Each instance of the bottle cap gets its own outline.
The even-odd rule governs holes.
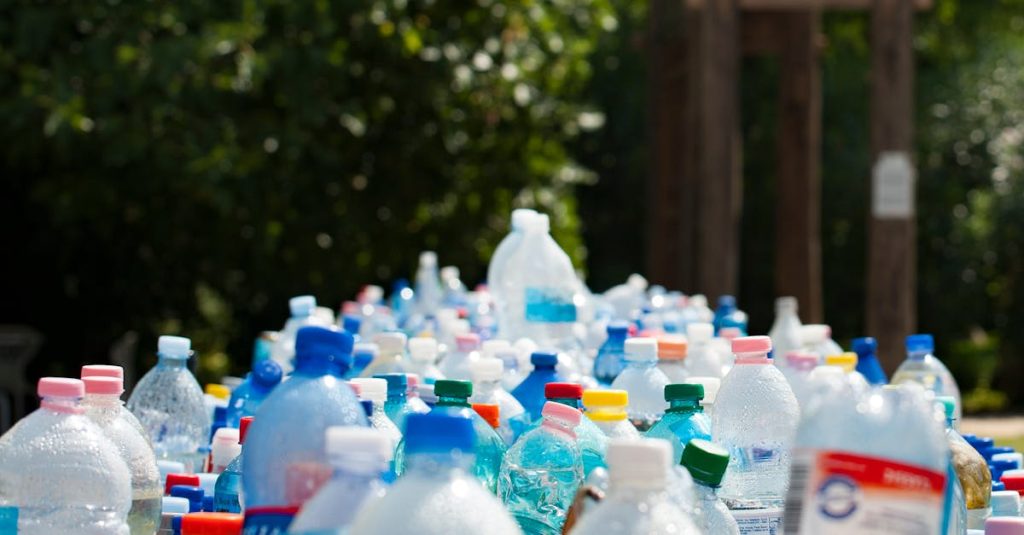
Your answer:
[[[931,334],[914,334],[906,337],[905,345],[906,351],[911,353],[924,352],[932,352],[934,349],[934,340]]]
[[[437,256],[436,252],[432,251],[422,251],[419,256],[419,263],[421,267],[435,267],[437,264]]]
[[[471,381],[447,380],[437,380],[434,385],[434,394],[439,397],[469,398],[472,395],[473,389]]]
[[[395,446],[386,434],[377,429],[367,427],[351,426],[333,426],[327,428],[325,436],[325,450],[328,456],[333,459],[358,457],[379,460],[387,463],[392,459]]]
[[[626,360],[639,361],[656,361],[658,357],[658,350],[657,341],[653,338],[634,337],[626,340],[624,352]]]
[[[1016,470],[1002,474],[1000,480],[1004,485],[1006,490],[1018,492],[1020,495],[1024,496],[1024,471]]]
[[[686,328],[686,333],[688,341],[693,344],[705,343],[711,340],[714,332],[714,328],[712,324],[708,323],[689,323]]]
[[[743,336],[742,331],[737,327],[722,327],[719,331],[719,337],[730,342],[735,339]]]
[[[721,295],[718,300],[718,307],[721,309],[732,309],[736,308],[736,300],[734,296],[730,295]]]
[[[189,503],[189,512],[197,512],[201,511],[204,492],[200,486],[196,485],[173,485],[170,490],[170,496],[179,497],[187,499]]]
[[[872,337],[861,337],[852,339],[852,350],[859,355],[874,354],[877,350],[877,341]]]
[[[497,381],[501,379],[504,371],[504,366],[501,360],[493,357],[483,357],[470,363],[470,370],[474,382],[482,382]]]
[[[475,436],[472,420],[466,417],[438,412],[432,412],[424,414],[411,414],[406,418],[404,433],[406,454],[423,453],[447,453],[453,450],[460,450],[467,453],[472,453],[474,448]]]
[[[498,339],[490,339],[482,342],[480,347],[482,356],[486,358],[490,358],[495,357],[498,352],[511,348],[511,344],[506,340]]]
[[[729,462],[729,453],[724,448],[704,439],[692,439],[685,447],[681,460],[681,464],[688,469],[693,479],[709,486],[716,487],[721,483]]]
[[[233,428],[223,427],[216,430],[212,440],[212,446],[220,445],[234,446],[241,444],[240,437],[240,430]]]
[[[628,332],[629,328],[629,324],[624,321],[612,321],[606,326],[606,331],[610,338],[612,336],[624,337]]]
[[[704,389],[704,397],[702,405],[710,404],[714,404],[721,384],[721,379],[714,377],[690,377],[685,380],[685,384],[700,384]]]
[[[403,373],[388,373],[384,374],[377,374],[372,377],[386,381],[386,395],[391,396],[402,394],[404,395],[407,391],[408,385],[408,377]]]
[[[242,514],[218,512],[199,512],[188,514],[182,517],[181,528],[181,535],[238,535],[242,531],[244,519]]]
[[[292,317],[305,317],[311,315],[317,307],[315,296],[310,295],[295,296],[289,300],[289,309]]]
[[[213,496],[215,493],[216,482],[219,477],[219,474],[213,473],[199,473],[197,475],[200,481],[199,486],[204,492],[206,496]]]
[[[775,306],[777,311],[790,309],[791,310],[796,311],[798,307],[798,301],[796,297],[790,296],[784,296],[778,297],[775,301]]]
[[[434,384],[430,383],[422,383],[417,386],[417,391],[418,397],[426,403],[433,404],[437,402],[437,397],[434,391]]]
[[[1002,453],[1012,453],[1016,451],[1013,448],[1008,446],[993,446],[986,448],[980,452],[984,458],[988,461],[992,459],[994,455]]]
[[[480,346],[480,337],[474,333],[463,333],[455,335],[456,346],[459,352],[469,352],[478,349]]]
[[[404,352],[407,340],[406,334],[399,332],[383,332],[376,335],[374,340],[378,346],[381,353],[390,355]]]
[[[704,386],[700,384],[686,383],[680,384],[669,384],[664,387],[664,397],[666,401],[681,400],[700,400],[704,398]]]
[[[86,365],[82,366],[80,375],[82,378],[98,376],[107,377],[115,377],[123,380],[123,368],[120,366],[110,365],[95,364],[91,365]]]
[[[158,338],[158,354],[165,357],[180,359],[188,359],[191,348],[191,342],[189,338],[174,336],[169,336],[165,335]]]
[[[975,448],[979,453],[983,450],[994,445],[994,439],[987,437],[973,437],[973,439],[967,439],[965,436],[965,440]]]
[[[499,405],[495,404],[481,403],[473,403],[471,406],[491,427],[497,429],[500,425],[500,410]]]
[[[1001,475],[1005,472],[1018,469],[1018,466],[1015,460],[1007,459],[997,459],[993,458],[988,463],[990,471],[993,475],[993,479],[998,480]]]
[[[226,401],[230,398],[231,392],[229,388],[221,384],[209,383],[205,385],[204,390],[205,394],[212,396],[218,399]]]
[[[534,351],[530,357],[531,364],[535,367],[553,367],[557,365],[558,359],[557,353],[553,351]]]
[[[566,424],[571,429],[579,425],[583,414],[577,409],[556,402],[546,401],[542,408],[542,416],[546,419],[550,418]]]
[[[405,373],[406,379],[406,393],[414,393],[417,391],[418,387],[421,382],[419,375],[415,373]]]
[[[800,327],[800,338],[804,346],[816,346],[825,341],[828,337],[828,326],[821,324],[805,324]]]
[[[251,377],[251,382],[265,389],[271,389],[281,382],[282,378],[282,368],[277,362],[271,359],[265,359],[253,365]]]
[[[577,383],[563,382],[553,382],[545,384],[544,394],[546,399],[581,399],[584,390],[581,384]]]
[[[350,383],[358,384],[360,388],[360,399],[367,400],[377,403],[381,403],[385,401],[387,397],[388,387],[388,382],[384,379],[375,377],[373,378],[354,378],[350,380]]]
[[[665,335],[658,338],[657,342],[658,356],[659,360],[680,360],[685,358],[687,354],[687,341],[685,337],[676,335]]]
[[[85,391],[84,383],[78,379],[58,377],[44,377],[39,379],[37,386],[37,393],[39,397],[53,397],[76,398],[83,398]]]
[[[408,350],[411,359],[418,362],[426,362],[433,363],[438,355],[438,343],[436,339],[427,337],[413,337],[408,342]]]
[[[946,419],[954,418],[956,406],[955,398],[951,396],[935,396],[935,402],[941,405]]]
[[[244,416],[240,418],[239,427],[239,444],[244,444],[247,432],[254,418],[253,416]]]
[[[613,438],[608,442],[606,457],[611,485],[650,488],[664,488],[671,462],[672,448],[668,441],[661,439],[642,438],[638,439]]]
[[[189,500],[185,498],[170,496],[163,496],[162,501],[161,511],[163,514],[180,515],[188,514],[190,505]]]
[[[850,373],[855,371],[858,361],[857,353],[851,352],[845,352],[840,354],[828,355],[825,358],[825,364],[842,368],[845,373]]]
[[[354,335],[359,334],[361,327],[362,321],[361,317],[351,314],[345,314],[342,319],[342,329]]]
[[[1021,495],[1016,491],[1007,491],[992,491],[991,496],[992,516],[1014,516],[1019,515],[1021,504]]]
[[[120,396],[123,392],[123,382],[120,378],[101,376],[92,376],[83,378],[84,387],[87,394],[102,395],[115,395]]]
[[[991,517],[986,520],[984,525],[985,527],[984,531],[985,535],[1024,535],[1024,518],[1019,516],[1013,517],[1005,516],[1003,517]]]
[[[326,365],[332,362],[347,361],[351,362],[351,353],[353,345],[353,339],[351,334],[334,328],[315,326],[307,326],[299,329],[296,336],[295,349],[295,358],[297,363],[310,362]]]
[[[199,477],[195,474],[173,473],[168,473],[165,479],[165,488],[164,493],[169,495],[172,488],[176,486],[193,486],[198,487],[200,483]]]
[[[531,209],[521,209],[514,209],[511,214],[511,228],[516,231],[523,230],[527,224],[528,220],[536,215],[535,211]]]
[[[739,337],[732,340],[732,352],[737,355],[748,354],[767,354],[772,348],[771,339],[767,336],[748,336],[744,337]]]
[[[1007,460],[1011,461],[1016,465],[1011,469],[1019,469],[1024,468],[1024,454],[1017,452],[1011,453],[998,453],[993,455],[992,458],[993,461],[1002,460]]]
[[[616,421],[626,419],[627,415],[625,409],[628,405],[628,393],[624,390],[584,390],[582,397],[582,402],[586,408],[588,417],[592,420],[597,421]]]

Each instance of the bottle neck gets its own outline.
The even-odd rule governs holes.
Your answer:
[[[642,369],[652,368],[656,366],[659,360],[634,360],[627,357],[625,360],[627,367],[637,368]]]
[[[574,440],[576,439],[576,435],[569,423],[555,418],[548,417],[544,417],[542,423],[542,427],[550,431],[564,436]]]
[[[700,400],[694,399],[674,399],[669,402],[669,407],[667,412],[672,413],[684,413],[703,412],[703,408],[700,404]]]
[[[404,391],[391,391],[389,390],[387,394],[386,402],[391,403],[404,404],[407,400],[407,393]]]
[[[767,357],[767,353],[756,352],[758,353],[739,353],[735,354],[736,359],[734,364],[741,365],[761,365],[770,364],[771,360]]]
[[[555,371],[555,366],[549,365],[535,365],[533,370],[530,374],[553,374]]]
[[[425,452],[408,454],[406,461],[406,472],[411,475],[439,477],[451,477],[453,471],[468,471],[474,464],[475,456],[470,452],[456,450],[452,452]]]
[[[923,360],[929,355],[930,351],[922,350],[917,350],[910,352],[908,352],[907,356],[908,360]]]
[[[188,359],[180,356],[171,356],[162,354],[158,354],[158,365],[160,366],[172,368],[185,368],[187,364]]]
[[[439,396],[436,405],[438,406],[461,407],[470,408],[471,406],[468,402],[467,398],[459,397],[443,396]]]
[[[82,405],[82,400],[78,398],[59,397],[53,396],[42,397],[40,407],[57,413],[68,414],[83,414],[86,410]]]
[[[579,409],[579,404],[580,400],[577,398],[548,398],[548,402],[549,401],[557,403],[574,408]]]

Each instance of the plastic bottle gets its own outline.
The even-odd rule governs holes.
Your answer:
[[[877,358],[877,343],[875,339],[871,337],[863,337],[853,339],[852,344],[852,349],[858,356],[857,369],[871,385],[883,385],[888,383],[888,379],[882,367]]]
[[[782,357],[791,351],[799,350],[802,345],[801,333],[800,329],[802,325],[798,315],[798,302],[795,297],[788,296],[775,299],[775,319],[769,333],[772,342],[775,365],[783,366],[787,364]]]
[[[710,346],[714,329],[713,325],[709,323],[689,323],[687,328],[688,351],[684,365],[689,377],[707,377],[722,378],[724,374],[723,362],[716,351]]]
[[[668,377],[657,368],[658,356],[657,341],[652,338],[629,338],[625,344],[626,367],[613,383],[611,388],[626,391],[629,396],[629,406],[627,411],[632,424],[643,433],[661,418],[666,407],[663,397],[664,388],[670,383]]]
[[[298,330],[305,326],[325,326],[324,322],[316,313],[317,304],[314,296],[307,295],[290,298],[289,303],[290,317],[271,348],[270,357],[280,365],[284,374],[290,374],[294,366],[293,361],[295,353],[295,343]]]
[[[415,311],[425,317],[431,317],[441,305],[443,298],[443,292],[439,276],[437,254],[432,251],[425,251],[419,254],[419,263],[415,278]]]
[[[767,335],[735,338],[731,347],[736,357],[736,363],[728,375],[723,379],[716,403],[712,428],[714,441],[726,448],[730,455],[730,464],[719,494],[731,509],[754,509],[762,520],[767,518],[769,523],[777,522],[788,482],[791,446],[800,416],[800,410],[793,392],[782,374],[767,356],[771,348],[771,340]]]
[[[842,369],[848,380],[855,388],[864,391],[869,388],[869,384],[865,377],[856,370],[858,362],[858,357],[856,353],[852,352],[845,352],[839,354],[827,355],[824,360],[825,366],[836,366]]]
[[[242,479],[245,496],[246,530],[265,530],[261,533],[277,533],[287,528],[295,513],[319,488],[329,477],[332,471],[325,455],[324,440],[326,428],[334,426],[368,426],[367,419],[352,390],[334,375],[336,368],[335,361],[349,362],[352,348],[352,334],[330,328],[306,327],[299,330],[296,340],[296,369],[289,379],[274,390],[263,403],[247,433]]]
[[[594,422],[584,416],[575,430],[577,438],[577,443],[580,448],[583,462],[584,478],[588,477],[595,469],[606,467],[604,456],[607,446],[608,438]],[[562,404],[582,411],[581,401],[584,390],[580,383],[564,383],[548,383],[545,387],[545,396],[548,401]],[[542,422],[536,422],[531,428],[539,426]]]
[[[843,353],[843,349],[831,339],[831,329],[828,325],[820,324],[806,324],[801,327],[801,333],[802,349],[817,355],[822,362],[827,355],[838,354]]]
[[[157,458],[182,462],[189,472],[200,470],[205,459],[198,449],[208,443],[211,426],[211,421],[204,404],[203,391],[186,365],[190,351],[190,339],[173,336],[160,336],[158,343],[158,364],[146,373],[136,385],[127,403],[127,408],[136,416],[148,435]]]
[[[378,404],[382,414],[393,423],[390,429],[383,429],[391,438],[395,438],[395,446],[402,435],[399,430],[404,426],[404,421],[408,414],[416,412],[429,412],[422,406],[414,406],[408,402],[408,375],[399,373],[377,374],[373,379],[383,380],[383,399],[377,399],[381,397],[380,386],[376,381],[372,381],[372,393],[367,391],[365,386],[359,398],[373,400],[375,407],[375,415]],[[349,381],[363,385],[368,383],[365,378]],[[374,423],[375,418],[371,418],[371,427],[377,427]]]
[[[481,358],[471,364],[474,394],[469,400],[474,403],[488,403],[498,405],[500,410],[500,425],[497,430],[507,446],[511,445],[520,434],[529,426],[531,419],[519,401],[502,387],[501,381],[504,369],[502,362],[496,358]]]
[[[485,487],[494,491],[497,486],[498,473],[506,448],[504,441],[490,425],[472,409],[468,400],[473,392],[472,382],[464,381],[442,380],[435,383],[435,393],[438,397],[438,401],[431,413],[452,414],[470,419],[473,423],[473,427],[476,433],[475,446],[475,462],[473,472]]]
[[[46,377],[39,380],[36,390],[41,399],[40,408],[25,417],[0,438],[0,507],[6,522],[17,521],[17,528],[6,532],[31,535],[63,533],[128,535],[127,516],[132,505],[131,473],[122,458],[117,447],[86,414],[81,402],[85,394],[83,382],[76,379]]]
[[[518,386],[526,376],[521,373],[519,362],[519,353],[513,348],[509,347],[496,352],[495,357],[502,361],[503,365],[502,387],[507,391],[510,392]]]
[[[703,533],[686,513],[668,498],[666,491],[669,483],[670,447],[664,441],[651,439],[629,440],[615,439],[610,442],[607,457],[609,465],[609,491],[606,497],[584,516],[570,533],[574,535],[585,535],[596,533],[611,535],[644,535],[658,533],[669,533],[682,535]]]
[[[121,380],[123,386],[123,369],[121,366],[109,365],[97,365],[84,365],[81,369],[81,377],[83,380],[88,377],[112,377]],[[121,402],[118,409],[118,417],[126,424],[134,428],[149,442],[148,434],[134,414]],[[170,461],[161,461],[164,462],[172,462]]]
[[[730,295],[723,295],[719,297],[718,304],[714,314],[714,320],[713,322],[716,335],[723,328],[731,327],[739,329],[741,335],[747,334],[747,317],[746,313],[738,309],[735,297]]]
[[[687,443],[681,458],[681,463],[689,472],[695,482],[697,495],[694,515],[696,523],[706,534],[727,535],[740,535],[739,526],[722,500],[718,497],[717,492],[726,471],[729,461],[729,453],[723,448],[704,439],[695,439]]]
[[[530,416],[532,422],[540,420],[542,408],[546,401],[544,394],[545,384],[553,382],[567,382],[555,369],[558,362],[558,357],[556,353],[551,351],[536,351],[531,354],[530,361],[534,368],[529,374],[511,393],[520,403]]]
[[[374,378],[361,378],[351,379],[351,383],[358,384],[360,388],[359,396],[361,400],[370,401],[373,405],[373,410],[369,418],[370,427],[379,431],[390,440],[393,449],[397,447],[402,438],[401,432],[393,419],[387,414],[386,409],[390,388],[389,381],[382,377],[386,376],[379,376]],[[386,374],[387,377],[394,379],[400,377],[405,380],[404,374]],[[398,416],[401,412],[401,406],[397,407],[393,406],[392,412]],[[405,384],[401,384],[398,388],[400,388],[404,397]],[[402,420],[404,425],[404,416]]]
[[[242,417],[247,416],[253,416],[259,406],[269,393],[282,381],[282,370],[275,360],[264,360],[254,365],[252,371],[242,383],[231,392],[230,400],[228,404],[226,416],[226,423],[228,427],[237,428]]]
[[[158,535],[175,535],[174,523],[178,524],[178,531],[180,531],[181,516],[187,514],[189,510],[189,503],[187,499],[169,496],[163,496],[161,504],[161,518],[160,525],[156,533]]]
[[[400,325],[404,325],[406,320],[413,311],[414,305],[414,290],[410,288],[408,280],[401,278],[395,280],[392,286],[392,292],[390,298],[390,307],[395,317],[396,322]]]
[[[498,495],[516,520],[526,533],[537,534],[559,534],[577,489],[583,481],[583,467],[581,453],[576,441],[575,429],[579,424],[581,413],[577,410],[559,403],[547,402],[543,408],[543,420],[541,426],[526,433],[509,449],[502,464],[498,484]]]
[[[657,368],[669,379],[670,384],[675,383],[683,383],[688,378],[689,374],[685,367],[685,359],[687,355],[687,341],[685,337],[680,335],[665,335],[657,338],[658,358]]]
[[[219,475],[215,483],[214,498],[214,512],[221,512],[238,513],[242,512],[244,501],[241,484],[242,478],[242,467],[244,448],[248,429],[254,418],[250,416],[245,416],[240,420],[238,441],[240,452]]]
[[[347,379],[360,376],[367,366],[376,359],[380,352],[377,344],[370,342],[355,343],[353,349],[352,364],[348,371],[341,376]]]
[[[644,306],[645,298],[645,292],[648,287],[648,281],[641,275],[634,273],[628,277],[626,282],[615,286],[607,290],[603,295],[603,300],[609,304],[613,309],[615,318],[624,319],[630,318],[632,313],[640,309]]]
[[[371,363],[360,373],[360,377],[372,377],[376,375],[388,373],[405,373],[409,371],[404,355],[407,338],[405,334],[400,332],[385,332],[377,334],[374,341],[379,348],[379,352]]]
[[[966,525],[967,529],[984,529],[984,523],[993,511],[990,505],[992,490],[992,476],[984,459],[955,429],[955,400],[951,397],[940,397],[936,400],[942,404],[946,420],[945,434],[952,454],[952,465],[959,485]]]
[[[387,491],[380,476],[392,459],[394,446],[389,439],[377,430],[357,427],[331,427],[326,430],[326,453],[335,471],[332,477],[303,507],[288,530],[291,535],[317,535],[329,533],[342,533],[349,527],[361,509],[383,497]]]
[[[696,384],[671,384],[664,387],[664,398],[668,402],[669,407],[662,419],[648,430],[644,435],[648,438],[658,438],[666,440],[670,443],[673,449],[673,458],[681,458],[687,444],[693,439],[711,440],[711,421],[704,413],[700,403],[704,396],[704,389],[702,385]]]
[[[405,435],[405,452],[408,457],[406,473],[388,491],[384,497],[369,504],[358,513],[349,531],[350,535],[391,535],[409,533],[420,535],[517,535],[521,532],[501,503],[468,472],[474,464],[474,448],[475,432],[471,421],[464,417],[433,411],[425,415],[410,415],[406,422]]]
[[[528,220],[537,215],[534,210],[526,209],[515,209],[511,214],[510,231],[495,249],[488,266],[487,279],[488,288],[495,303],[499,318],[499,325],[501,324],[500,317],[504,310],[506,305],[502,291],[506,265],[509,257],[521,242]],[[499,331],[499,335],[508,334]]]
[[[600,385],[610,386],[615,379],[625,367],[624,345],[628,334],[628,324],[623,321],[614,321],[607,324],[607,338],[599,349],[594,362],[593,375]]]
[[[440,370],[436,365],[438,353],[438,344],[436,339],[423,337],[416,337],[408,340],[409,362],[407,367],[409,372],[415,373],[424,380],[430,382],[445,378],[444,374]]]
[[[444,357],[439,365],[439,369],[446,379],[468,381],[472,379],[470,367],[471,363],[479,359],[480,339],[478,335],[469,333],[455,335],[455,348]]]
[[[701,402],[701,405],[708,418],[713,422],[714,405],[721,382],[720,378],[704,377],[689,377],[684,384],[696,384],[701,385],[704,389],[704,398]]]
[[[892,384],[900,384],[908,382],[915,382],[939,396],[952,396],[956,402],[956,420],[960,419],[961,398],[959,388],[952,375],[939,359],[933,355],[934,347],[934,340],[930,334],[916,334],[906,337],[907,359],[900,365],[892,378]]]
[[[640,432],[629,422],[626,410],[629,404],[629,394],[623,390],[584,390],[582,397],[582,402],[586,409],[586,416],[609,438],[641,438]]]
[[[421,379],[417,374],[411,373],[406,374],[406,391],[405,402],[411,412],[420,413],[428,413],[432,407],[425,400],[421,398]],[[432,395],[432,383],[429,391]]]

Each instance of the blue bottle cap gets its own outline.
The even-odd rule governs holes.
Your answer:
[[[557,353],[553,351],[536,351],[531,354],[530,358],[532,366],[539,367],[552,367],[556,365],[558,360]]]
[[[387,383],[387,392],[389,396],[393,395],[402,394],[406,392],[408,380],[406,375],[402,373],[388,373],[384,374],[379,374],[372,376],[375,378],[384,379]]]
[[[988,463],[989,469],[992,475],[992,480],[999,480],[1002,473],[1009,470],[1013,470],[1017,468],[1017,464],[1015,461],[1006,459],[1000,459],[996,460],[990,460]]]
[[[629,325],[626,321],[611,321],[607,326],[606,331],[609,336],[623,336],[628,333]]]
[[[393,292],[397,292],[410,287],[408,279],[402,278],[398,278],[393,282],[392,289]]]
[[[730,295],[721,295],[718,300],[718,307],[726,309],[732,309],[736,307],[736,300],[734,296]]]
[[[362,321],[361,317],[350,314],[343,315],[342,326],[343,330],[357,336],[360,330]]]
[[[265,389],[270,389],[279,384],[282,378],[282,370],[280,365],[275,361],[271,359],[267,359],[255,364],[252,371],[251,378],[252,383],[257,385]]]
[[[860,355],[874,354],[877,350],[877,341],[872,337],[862,337],[852,339],[852,351]]]
[[[965,438],[971,446],[972,446],[980,453],[985,449],[994,446],[994,439],[987,437],[982,437],[972,436],[972,439]]]
[[[334,328],[314,326],[307,326],[299,329],[296,336],[295,351],[296,367],[308,365],[316,369],[325,370],[329,369],[332,363],[343,365],[346,371],[351,365],[351,356],[354,340],[351,334]]]
[[[374,408],[372,400],[361,400],[360,403],[363,409],[366,416],[368,417],[372,416]]]
[[[444,453],[456,450],[467,452],[473,452],[475,440],[475,433],[472,421],[467,417],[457,415],[435,412],[423,414],[411,414],[406,418],[404,434],[405,444],[405,450],[407,454],[420,453]]]
[[[189,501],[189,512],[201,512],[204,494],[203,490],[200,486],[174,485],[170,491],[170,496],[184,498]]]
[[[980,452],[987,462],[992,463],[991,458],[992,460],[993,455],[1001,453],[1014,453],[1015,451],[1012,447],[1006,446],[991,446],[981,450]]]
[[[907,352],[930,352],[934,350],[934,340],[931,334],[914,334],[906,337],[905,345]]]
[[[204,495],[202,502],[202,512],[214,512],[214,496]]]
[[[1005,488],[1005,484],[1000,481],[994,481],[992,484],[992,492],[1001,491],[1007,490]]]
[[[181,535],[181,525],[184,515],[173,516],[171,523],[172,525],[172,531],[174,535]]]

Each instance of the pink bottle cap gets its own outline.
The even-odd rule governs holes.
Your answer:
[[[735,327],[724,327],[720,329],[719,334],[720,337],[730,341],[741,337],[742,332],[739,328]]]
[[[420,383],[420,378],[418,374],[412,373],[406,373],[407,383],[407,390],[411,391],[415,391]]]
[[[817,355],[801,351],[791,351],[785,355],[786,362],[790,367],[801,370],[808,370],[817,366],[819,359]]]
[[[362,387],[360,384],[350,381],[347,382],[347,383],[349,387],[350,387],[357,397],[360,397],[362,393]]]
[[[548,401],[544,405],[542,409],[542,416],[549,417],[567,423],[572,428],[578,426],[582,417],[582,413],[576,409],[560,403]]]
[[[89,376],[82,379],[85,388],[85,392],[89,394],[104,395],[119,395],[123,393],[123,382],[121,378],[102,376]]]
[[[37,394],[41,397],[53,397],[80,398],[84,396],[85,389],[82,381],[78,379],[55,377],[44,377],[39,380],[37,384]]]
[[[457,334],[455,338],[458,350],[462,352],[468,352],[477,349],[480,345],[480,340],[479,336],[473,333]]]
[[[993,517],[985,520],[985,535],[1024,535],[1024,517]]]
[[[748,336],[746,337],[739,337],[732,340],[732,350],[734,354],[768,353],[772,349],[771,340],[768,336]]]
[[[123,369],[121,366],[111,365],[96,364],[92,365],[84,365],[81,369],[81,378],[92,377],[114,377],[123,380]]]

